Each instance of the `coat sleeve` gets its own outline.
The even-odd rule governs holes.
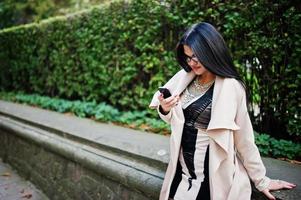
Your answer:
[[[261,191],[267,188],[271,180],[266,176],[266,169],[263,163],[258,149],[255,143],[253,130],[250,118],[248,112],[247,108],[245,91],[240,84],[236,89],[240,99],[237,110],[237,113],[235,121],[240,128],[239,130],[235,131],[234,138],[234,142],[240,158],[244,166],[245,167],[250,178],[254,183],[256,188]]]
[[[158,105],[157,110],[157,111],[159,115],[162,120],[169,124],[171,123],[172,113],[171,109],[168,114],[165,115],[160,112],[159,107]]]

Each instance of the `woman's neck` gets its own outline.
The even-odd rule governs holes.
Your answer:
[[[199,83],[201,84],[205,84],[215,79],[216,77],[217,76],[210,72],[207,73],[205,73],[203,74],[198,76]]]

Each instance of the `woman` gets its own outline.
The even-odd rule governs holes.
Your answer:
[[[184,70],[180,71],[163,86],[170,90],[172,96],[165,99],[159,91],[155,94],[150,105],[151,108],[156,108],[161,118],[171,125],[172,134],[170,140],[170,160],[161,191],[160,200],[166,200],[170,199],[181,200],[209,199],[214,200],[245,200],[251,198],[251,188],[249,176],[258,190],[262,192],[270,199],[276,199],[269,191],[285,188],[290,189],[296,186],[285,181],[272,180],[265,176],[266,171],[255,143],[252,127],[247,110],[245,85],[235,68],[223,38],[213,26],[207,23],[200,23],[192,26],[181,38],[177,46],[177,60]]]

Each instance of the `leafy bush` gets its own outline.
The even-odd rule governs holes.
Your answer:
[[[57,17],[38,23],[5,29],[0,31],[0,89],[7,91],[21,91],[65,99],[86,101],[105,102],[122,111],[135,110],[145,111],[154,91],[180,69],[174,58],[174,48],[185,28],[196,22],[207,21],[215,25],[222,33],[233,55],[234,61],[246,80],[247,85],[251,90],[250,100],[253,106],[250,110],[255,129],[260,132],[265,132],[276,138],[289,138],[300,142],[301,127],[299,103],[301,99],[300,89],[301,81],[300,55],[301,49],[301,15],[295,2],[282,0],[275,2],[264,0],[254,1],[226,1],[216,0],[208,2],[204,1],[191,1],[169,0],[160,1],[138,0],[113,3],[63,17]],[[259,111],[256,115],[254,111],[254,105],[258,105]],[[82,115],[87,115],[79,110]],[[68,109],[68,106],[60,109]]]
[[[277,140],[273,138],[266,134],[259,134],[255,132],[255,141],[257,145],[262,156],[269,156],[277,158],[282,158],[295,159],[300,160],[301,158],[301,144],[299,143],[295,143],[291,141],[283,140],[284,139]]]
[[[259,152],[260,150],[261,155],[265,156],[269,156],[271,151],[270,139],[271,137],[269,135],[265,134],[259,134],[255,132],[255,141],[258,147],[259,147]]]
[[[278,140],[272,138],[270,143],[271,145],[271,149],[272,149],[271,153],[273,156],[274,157],[286,157],[290,159],[299,158],[300,160],[301,156],[301,146],[300,144],[296,144],[291,141],[287,141],[282,139]]]
[[[160,21],[164,8],[152,1],[138,1],[132,4],[122,2],[113,4],[105,9],[95,8],[91,10],[66,17],[60,17],[44,21],[39,24],[34,24],[6,29],[0,32],[1,51],[0,56],[0,68],[2,72],[0,76],[1,88],[8,90],[12,89],[29,93],[37,93],[49,96],[58,96],[63,98],[101,102],[105,101],[122,110],[144,110],[152,94],[165,80],[165,75],[171,75],[179,69],[172,58],[173,54],[164,49],[160,34],[164,25]],[[150,15],[144,18],[140,16],[146,16],[144,8],[150,8]],[[174,70],[169,71],[165,66],[165,61],[171,61],[168,66]]]
[[[98,120],[105,121],[109,121],[116,122],[118,117],[120,116],[120,112],[116,109],[111,106],[104,104],[106,103],[102,103],[98,105],[97,105],[95,109],[95,118]]]
[[[95,115],[97,111],[97,104],[94,102],[87,102],[77,101],[73,101],[72,103],[71,112],[75,113],[77,116],[82,117],[90,117]]]
[[[1,0],[0,5],[0,29],[22,24],[31,23],[29,22],[34,22],[54,16],[65,14],[89,7],[93,4],[94,5],[98,4],[103,3],[110,0],[65,0],[61,1],[53,0],[33,0],[29,1],[11,0]]]

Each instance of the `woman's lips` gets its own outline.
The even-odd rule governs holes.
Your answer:
[[[201,68],[200,66],[192,66],[192,70],[193,69],[197,70]]]

